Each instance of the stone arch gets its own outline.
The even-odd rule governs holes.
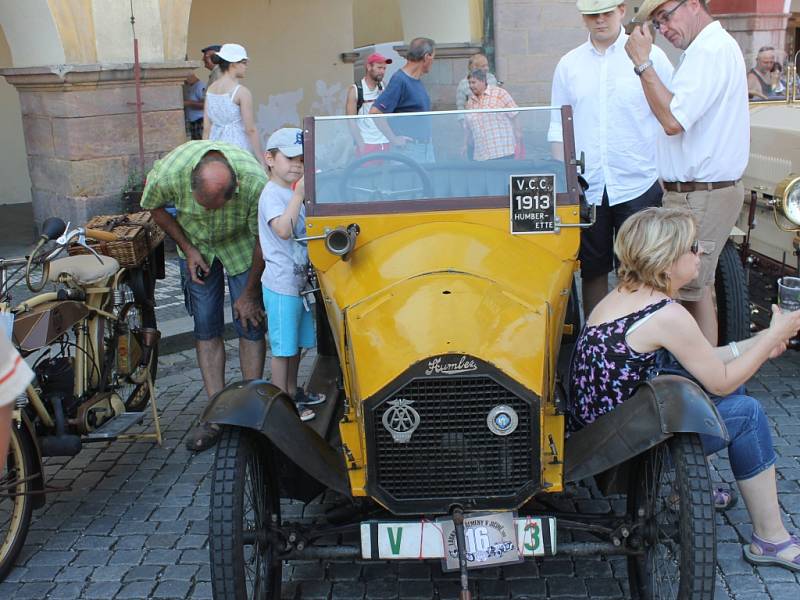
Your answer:
[[[4,31],[10,50],[14,67],[24,67],[53,64],[64,64],[65,55],[58,29],[47,0],[28,0],[24,3],[13,0],[0,0],[0,26]]]

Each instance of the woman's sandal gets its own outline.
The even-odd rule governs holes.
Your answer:
[[[758,566],[779,566],[796,572],[800,572],[800,537],[792,535],[785,541],[780,543],[774,543],[764,540],[753,534],[751,540],[751,544],[759,548],[760,553],[754,553],[747,544],[743,547],[744,559],[751,564]],[[777,555],[791,546],[796,546],[799,552],[790,560]]]
[[[186,441],[186,449],[193,452],[201,452],[215,445],[220,435],[220,431],[219,426],[205,422],[197,425]]]

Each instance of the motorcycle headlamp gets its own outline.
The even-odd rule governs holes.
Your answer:
[[[791,174],[779,183],[776,187],[774,196],[784,215],[788,220],[796,226],[800,226],[800,177],[795,174]]]

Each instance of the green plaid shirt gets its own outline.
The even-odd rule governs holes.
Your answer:
[[[253,250],[258,238],[258,203],[261,192],[267,181],[266,173],[250,152],[230,144],[212,141],[200,140],[184,143],[156,162],[152,170],[148,173],[140,207],[148,210],[173,204],[178,211],[177,220],[189,241],[202,255],[209,265],[218,257],[230,276],[245,272],[251,266]],[[211,150],[217,150],[223,154],[236,173],[238,184],[234,197],[217,210],[207,210],[196,202],[191,191],[191,172],[203,156]],[[185,257],[179,248],[180,257]]]

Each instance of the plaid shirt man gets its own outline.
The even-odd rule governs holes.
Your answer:
[[[515,143],[514,131],[512,119],[517,113],[472,114],[466,115],[466,122],[472,134],[474,141],[474,159],[479,161],[493,159],[513,155]],[[466,105],[467,109],[517,108],[516,104],[507,91],[496,86],[488,85],[481,97],[471,96]]]
[[[233,145],[214,141],[190,141],[178,147],[156,163],[148,175],[141,203],[142,208],[149,210],[173,204],[177,210],[176,220],[193,246],[198,250],[209,265],[218,257],[229,275],[236,275],[244,272],[250,267],[255,244],[258,238],[258,200],[267,180],[263,169],[250,152]],[[196,203],[191,190],[191,172],[203,156],[213,150],[220,151],[236,173],[237,189],[232,199],[228,201],[219,210],[208,210]],[[179,247],[181,258],[185,257]]]

